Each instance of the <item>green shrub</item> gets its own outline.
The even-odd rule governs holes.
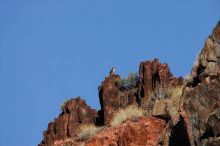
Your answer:
[[[130,73],[127,78],[121,79],[117,82],[118,84],[119,89],[122,90],[129,90],[137,86],[137,85],[139,81],[139,77],[137,73]]]

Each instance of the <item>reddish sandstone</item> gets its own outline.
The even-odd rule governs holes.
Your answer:
[[[123,124],[119,125],[118,127],[110,128],[100,132],[95,135],[90,139],[85,142],[85,146],[158,146],[160,142],[160,137],[165,127],[166,123],[165,121],[157,118],[151,117],[143,117],[135,121],[131,121],[129,120]]]

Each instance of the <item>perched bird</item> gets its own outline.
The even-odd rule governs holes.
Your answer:
[[[109,75],[116,73],[115,72],[115,67],[114,67],[110,70]]]

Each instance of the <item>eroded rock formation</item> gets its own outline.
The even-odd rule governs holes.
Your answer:
[[[89,123],[93,124],[96,123],[96,119],[98,115],[96,111],[87,105],[84,100],[83,100],[79,97],[75,98],[77,99],[71,99],[65,103],[63,107],[62,108],[62,113],[59,115],[60,116],[53,121],[48,124],[48,129],[43,133],[44,137],[44,138],[39,146],[50,146],[54,145],[54,141],[59,140],[63,140],[69,138],[73,138],[77,136],[77,129],[80,125],[85,124],[89,124]]]
[[[159,59],[154,59],[153,61],[149,61],[141,62],[140,65],[139,69],[140,77],[139,92],[139,96],[142,98],[149,98],[152,92],[153,92],[162,88],[175,85],[178,84],[180,84],[181,80],[180,78],[179,80],[174,77],[173,76],[167,64],[161,64],[159,61]]]
[[[137,104],[136,100],[136,96],[137,88],[132,89],[134,90],[126,91],[122,91],[118,88],[117,83],[118,80],[120,80],[120,76],[119,75],[111,74],[113,75],[109,75],[102,83],[99,89],[99,96],[101,108],[101,112],[104,120],[103,123],[105,125],[109,125],[114,114],[119,108],[124,108],[132,104]]]
[[[220,116],[219,118],[220,98],[220,40],[219,36],[220,24],[219,22],[212,34],[207,39],[204,47],[199,55],[193,68],[185,89],[183,97],[184,103],[184,109],[186,112],[190,123],[189,128],[191,128],[193,133],[192,134],[194,141],[195,145],[201,145],[202,140],[210,143],[208,139],[212,137],[212,141],[215,141],[213,137],[218,137],[220,132],[218,127],[220,126],[219,124]]]
[[[200,53],[189,77],[185,81],[182,77],[177,78],[173,76],[167,64],[161,64],[157,58],[151,61],[145,61],[140,63],[139,72],[139,80],[136,84],[127,90],[122,90],[118,84],[121,79],[119,75],[114,74],[108,75],[99,87],[99,97],[101,108],[98,112],[86,105],[85,101],[80,98],[72,99],[64,104],[62,112],[53,122],[49,123],[47,131],[44,132],[44,138],[39,146],[63,146],[67,145],[78,146],[134,146],[138,145],[145,146],[220,146],[220,57],[220,21],[207,39],[204,47]],[[134,105],[145,110],[149,113],[140,118],[129,119],[114,128],[110,126],[111,121],[116,112],[121,108],[125,108],[130,105]],[[76,132],[79,127],[85,124],[94,124],[97,126],[103,126],[102,130],[85,139],[79,139]]]
[[[150,100],[155,100],[158,98],[166,98],[162,91],[162,89],[171,87],[180,86],[183,84],[183,78],[175,78],[170,71],[170,70],[167,64],[161,64],[158,59],[154,59],[153,61],[149,61],[141,62],[139,67],[140,81],[138,88],[138,97],[140,102],[139,103],[141,107],[146,107],[148,104]]]

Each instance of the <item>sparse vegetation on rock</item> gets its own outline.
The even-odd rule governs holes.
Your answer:
[[[120,79],[117,83],[118,83],[118,86],[120,90],[128,90],[133,88],[136,87],[139,81],[139,77],[137,73],[130,73],[127,78]]]
[[[79,128],[77,132],[77,135],[80,140],[84,140],[87,139],[94,134],[99,131],[103,129],[103,127],[98,127],[93,124],[85,124],[87,125],[83,125],[80,127]]]
[[[183,88],[182,86],[178,86],[176,87],[172,87],[165,89],[165,95],[169,97],[171,99],[179,99],[181,97]]]

